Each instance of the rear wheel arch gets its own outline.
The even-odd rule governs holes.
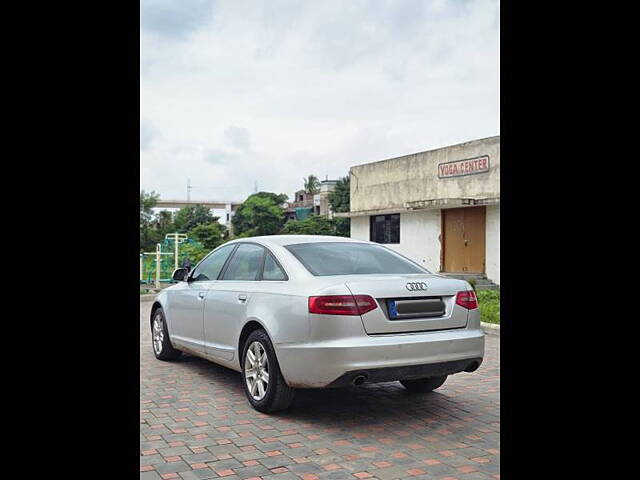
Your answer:
[[[261,323],[256,320],[252,319],[245,324],[240,332],[239,339],[237,347],[238,357],[238,361],[241,368],[242,366],[242,354],[244,345],[246,340],[253,331],[258,330],[264,330],[266,334],[273,343],[273,341],[266,328]]]

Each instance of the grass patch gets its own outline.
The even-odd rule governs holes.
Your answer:
[[[500,324],[500,290],[480,290],[475,292],[478,299],[481,316],[481,321],[487,323]]]

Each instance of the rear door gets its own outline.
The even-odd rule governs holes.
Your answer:
[[[207,293],[204,312],[204,334],[205,354],[227,360],[232,360],[234,355],[240,329],[246,314],[246,309],[258,281],[260,272],[264,262],[265,249],[260,245],[249,243],[241,243],[231,257],[222,274],[222,278],[211,285]]]
[[[408,275],[352,276],[345,283],[354,295],[369,295],[376,299],[379,307],[361,316],[365,330],[369,334],[384,334],[442,330],[466,327],[468,311],[455,303],[457,292],[465,289],[465,283],[459,280],[426,274],[406,274]]]

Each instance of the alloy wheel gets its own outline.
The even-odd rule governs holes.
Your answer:
[[[156,355],[160,355],[162,351],[163,347],[164,335],[163,320],[161,315],[156,315],[153,322],[152,334],[153,338],[153,347]]]
[[[269,382],[269,369],[267,353],[263,345],[257,341],[253,341],[246,352],[244,368],[245,379],[249,393],[254,400],[259,401],[263,399],[266,394]]]

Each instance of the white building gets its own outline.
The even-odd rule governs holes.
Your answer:
[[[200,205],[208,208],[213,215],[219,217],[218,222],[229,227],[231,226],[231,219],[242,202],[232,201],[198,200],[170,200],[160,199],[156,202],[156,206],[151,210],[156,214],[160,211],[169,211],[174,213],[184,207]]]
[[[434,272],[484,275],[496,284],[500,284],[500,137],[496,136],[415,154],[351,167],[350,172],[350,212],[335,215],[351,217],[351,237],[385,244]]]

